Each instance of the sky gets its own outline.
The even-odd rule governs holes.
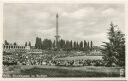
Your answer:
[[[56,15],[58,12],[59,18],[58,17],[59,25],[59,35],[62,37],[59,37],[66,40],[81,41],[85,40],[89,41],[93,41],[95,46],[96,45],[99,46],[103,44],[102,42],[104,42],[108,41],[107,37],[107,33],[110,26],[111,21],[112,22],[116,25],[118,25],[119,29],[123,32],[124,32],[124,25],[125,27],[124,18],[125,13],[124,10],[124,5],[122,4],[86,4],[61,4],[63,3],[53,4],[33,3],[5,3],[4,6],[3,12],[4,14],[3,19],[4,17],[4,40],[7,40],[12,43],[16,41],[18,44],[23,45],[24,45],[26,41],[31,41],[32,45],[34,45],[36,37],[38,37],[42,38],[42,40],[46,38],[50,39],[55,40],[56,20]]]

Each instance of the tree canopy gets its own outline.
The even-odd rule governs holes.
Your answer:
[[[104,61],[106,61],[106,66],[114,66],[112,65],[121,66],[125,66],[125,40],[124,35],[118,28],[116,24],[115,26],[112,22],[110,25],[110,27],[108,31],[108,38],[109,42],[104,42],[105,45],[102,46],[104,46],[104,50],[103,48],[102,51],[104,55]]]
[[[90,41],[86,42],[85,40],[83,41],[77,42],[79,41],[66,40],[60,39],[58,42],[58,48],[62,50],[69,51],[73,51],[71,50],[78,51],[84,51],[91,50],[91,49],[93,46],[93,42],[92,41],[88,42]],[[40,49],[44,49],[42,50],[49,49],[53,49],[57,46],[56,45],[55,39],[53,42],[51,39],[47,39],[41,40],[41,38],[37,37],[36,38],[35,48]]]

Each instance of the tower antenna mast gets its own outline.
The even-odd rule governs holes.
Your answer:
[[[59,25],[58,20],[59,16],[57,12],[56,17],[56,37],[55,35],[56,41],[56,45],[57,51],[59,49],[58,45],[59,37],[60,39],[59,32],[58,26],[59,27],[58,23]]]

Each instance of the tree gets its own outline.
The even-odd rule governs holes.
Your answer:
[[[83,41],[81,41],[79,47],[80,51],[83,51]]]
[[[77,44],[75,40],[74,42],[73,48],[76,52],[77,48]]]
[[[70,49],[71,51],[73,47],[73,43],[71,39],[70,44]]]
[[[52,47],[52,41],[49,39],[44,39],[42,45],[42,49],[51,49]]]
[[[38,43],[39,39],[40,38],[36,37],[36,41],[35,46],[36,50],[38,48],[39,42]]]
[[[88,49],[87,43],[84,39],[84,51],[87,51]]]
[[[28,46],[32,47],[31,46],[31,43],[30,40]]]
[[[90,44],[91,43],[87,42],[87,49],[89,52],[90,48]]]
[[[56,44],[55,39],[52,44],[52,48],[56,49],[55,48]]]
[[[26,41],[25,46],[27,46],[27,42]]]
[[[70,41],[67,40],[65,46],[65,50],[69,52],[70,50],[71,52],[71,45]]]
[[[79,44],[80,43],[76,42],[76,49],[78,52],[79,48]]]
[[[38,49],[42,49],[42,42],[41,38],[39,38],[38,45]]]
[[[104,49],[102,49],[102,53],[104,54],[104,61],[106,62],[106,66],[112,66],[113,64],[119,66],[125,66],[125,41],[124,34],[122,34],[122,32],[116,27],[118,26],[115,26],[112,22],[110,25],[109,33],[108,31],[108,36],[109,42],[104,42],[105,45],[103,45],[104,47]]]
[[[64,49],[65,47],[65,40],[61,39],[60,41],[59,39],[59,45],[60,49]]]
[[[8,43],[6,39],[4,43],[5,45],[9,45],[9,41]]]
[[[36,36],[36,40],[35,47],[37,49],[42,49],[42,42],[41,38],[37,37]]]
[[[90,46],[90,50],[93,50],[93,42],[91,40]]]
[[[66,41],[65,48],[66,52],[69,48],[69,41]]]
[[[13,45],[17,45],[16,41],[15,43],[14,41]]]

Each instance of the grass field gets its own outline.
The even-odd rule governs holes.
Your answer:
[[[45,65],[41,66],[17,66],[15,67],[19,70],[14,69],[14,72],[10,74],[23,75],[47,75],[47,77],[120,77],[120,67],[96,67],[92,66],[78,67],[69,67],[53,66],[48,66]]]

